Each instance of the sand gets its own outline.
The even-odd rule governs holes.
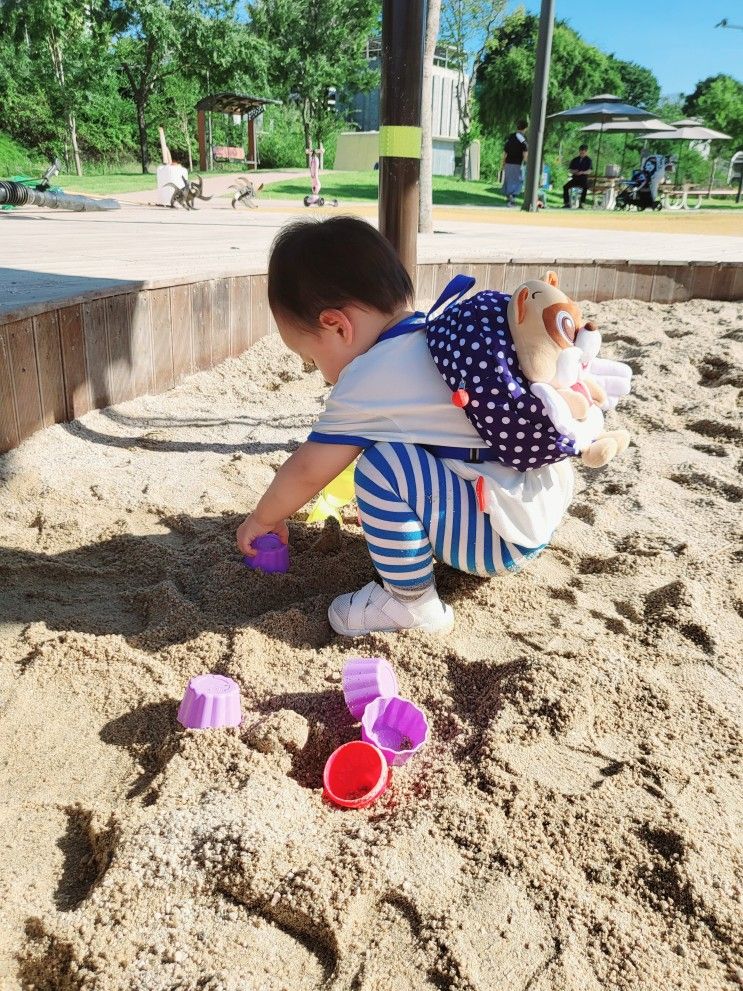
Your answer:
[[[370,580],[373,572],[353,517],[340,533],[291,522],[292,573],[265,578],[240,566],[233,531],[320,409],[325,389],[272,339],[165,395],[123,404],[47,430],[0,460],[0,987],[108,991],[388,991],[607,991],[716,991],[743,986],[741,927],[740,652],[743,639],[740,505],[743,306],[699,301],[671,306],[618,301],[585,307],[605,332],[605,353],[630,361],[636,374],[634,393],[615,417],[634,435],[631,450],[604,471],[578,470],[577,496],[550,548],[521,574],[484,582],[441,568],[439,589],[457,611],[456,630],[438,641],[416,634],[371,636],[351,647],[331,634],[325,615],[330,598]],[[350,813],[323,804],[319,788],[326,755],[360,731],[343,707],[339,671],[349,653],[386,656],[395,664],[402,690],[430,714],[432,742],[414,762],[395,772],[392,788],[370,809]],[[228,674],[241,685],[245,719],[239,730],[182,732],[174,716],[187,678],[206,669]]]

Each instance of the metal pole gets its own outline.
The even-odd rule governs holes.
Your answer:
[[[596,187],[598,175],[603,131],[603,120],[601,123],[599,134],[599,139],[596,162],[594,170],[594,176],[592,192],[592,206],[595,207],[596,203]]]
[[[542,171],[542,157],[552,43],[555,0],[542,0],[540,14],[534,85],[533,84],[529,134],[526,182],[522,210],[527,211],[537,211],[537,206],[539,182]]]
[[[380,114],[379,181],[379,230],[394,246],[415,285],[417,261],[417,241],[421,140],[421,93],[427,0],[383,0]]]

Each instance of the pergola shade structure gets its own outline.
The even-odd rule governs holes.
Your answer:
[[[254,121],[265,109],[266,105],[280,105],[282,101],[232,93],[219,93],[205,97],[196,104],[197,115],[199,152],[199,166],[202,171],[208,169],[209,151],[207,145],[206,112],[215,112],[232,115],[239,115],[248,121],[248,144],[246,164],[257,170],[258,164],[257,144]]]

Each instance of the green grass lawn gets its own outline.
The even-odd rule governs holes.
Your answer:
[[[60,174],[55,180],[64,190],[104,196],[120,193],[153,189],[156,185],[155,173],[143,175],[133,163],[128,171],[125,165],[121,171],[99,174],[87,174],[80,177],[69,174]],[[486,182],[461,181],[453,177],[435,176],[433,180],[433,201],[435,205],[504,207],[506,200],[498,185]],[[376,202],[378,197],[378,171],[366,172],[323,173],[321,194],[328,199],[336,198],[342,202]],[[309,193],[309,176],[300,175],[295,178],[266,185],[260,195],[268,199],[290,199],[299,202]],[[734,199],[703,200],[703,209],[729,209],[735,206]],[[552,190],[548,195],[548,206],[553,208],[561,205],[561,190]],[[205,173],[207,181],[210,174]]]
[[[438,205],[503,206],[506,200],[497,187],[485,182],[460,181],[451,177],[435,176],[433,180],[433,202]],[[366,172],[347,172],[339,173],[327,172],[323,174],[321,196],[348,201],[376,201],[378,197],[378,171]],[[309,177],[299,176],[295,179],[272,183],[265,187],[260,195],[269,198],[287,199],[302,198],[310,192]]]
[[[142,175],[141,171],[137,173],[119,172],[105,174],[77,176],[73,174],[60,174],[53,180],[53,184],[61,186],[65,191],[72,192],[88,193],[101,196],[152,189],[156,188],[156,178],[155,174]]]

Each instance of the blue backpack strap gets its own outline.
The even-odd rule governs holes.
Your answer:
[[[431,320],[433,316],[440,308],[457,301],[475,285],[476,278],[462,274],[458,274],[450,281],[435,303],[428,312],[426,319],[427,322]]]

